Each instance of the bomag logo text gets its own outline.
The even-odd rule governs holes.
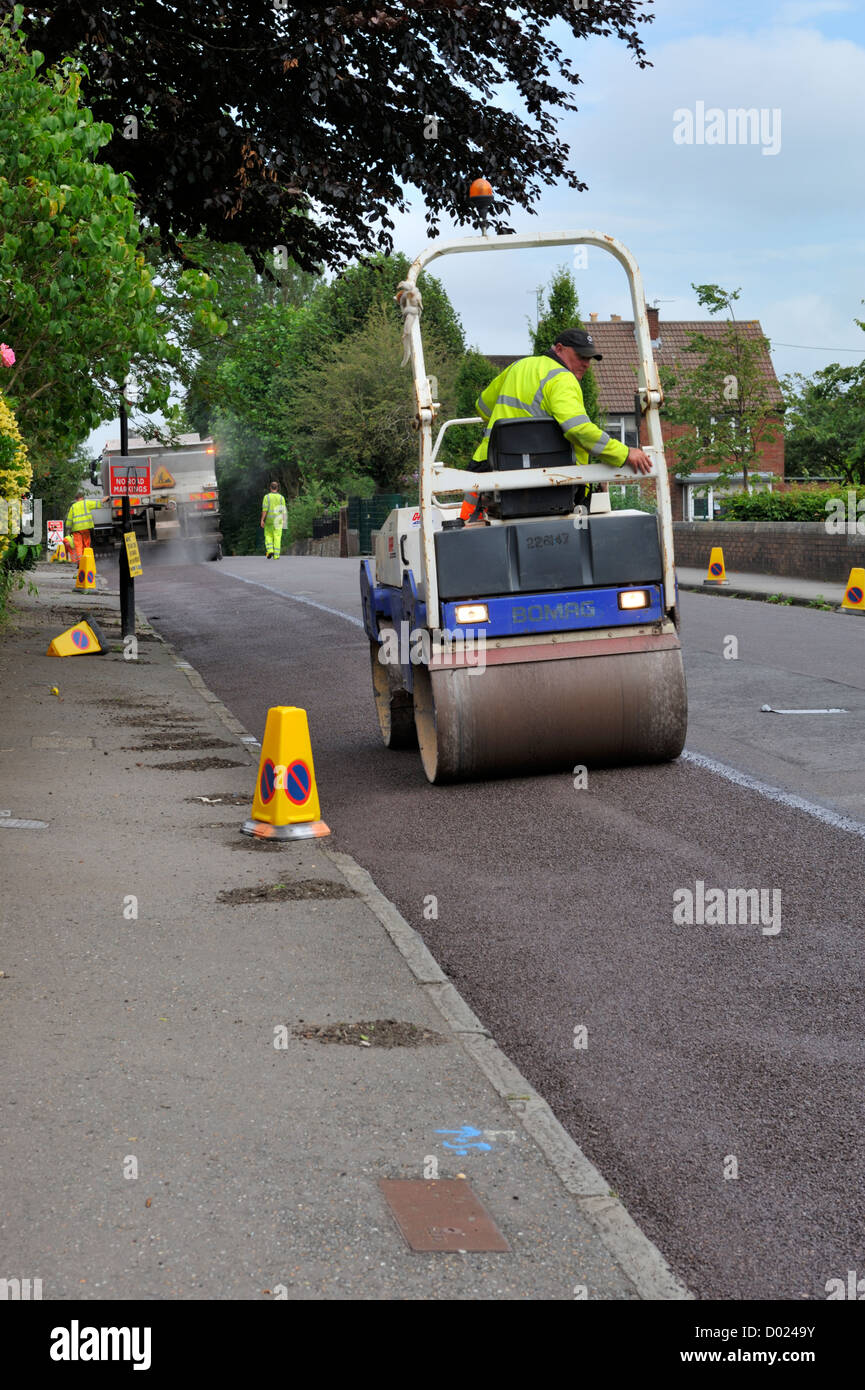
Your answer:
[[[537,604],[512,608],[512,622],[516,624],[529,622],[553,621],[551,620],[565,621],[570,618],[595,617],[595,601],[587,601],[577,602],[572,601],[556,604]]]

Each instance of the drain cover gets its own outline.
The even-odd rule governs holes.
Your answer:
[[[379,1185],[399,1228],[411,1249],[421,1252],[510,1252],[509,1245],[466,1180],[397,1180],[381,1179]]]

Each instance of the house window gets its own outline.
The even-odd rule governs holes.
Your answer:
[[[712,520],[715,512],[714,488],[704,486],[700,487],[692,486],[687,488],[687,521]]]
[[[636,429],[634,416],[628,414],[607,416],[604,427],[610,437],[624,443],[629,447],[639,447],[638,435]]]

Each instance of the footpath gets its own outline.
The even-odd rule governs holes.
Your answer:
[[[697,568],[676,566],[679,589],[716,595],[788,602],[793,605],[808,606],[828,605],[834,609],[839,608],[844,597],[846,585],[842,583],[808,580],[785,576],[774,576],[756,573],[727,571],[727,583],[723,585],[705,583],[706,570]]]
[[[259,729],[248,733],[154,630],[139,620],[137,654],[122,650],[116,593],[75,594],[72,568],[41,565],[32,577],[39,593],[20,592],[0,637],[0,863],[0,1036],[4,1133],[0,1233],[5,1278],[40,1280],[43,1300],[322,1299],[593,1300],[690,1298],[599,1174],[465,1004],[413,930],[339,845],[339,825],[328,840],[275,845],[242,836],[257,774]],[[47,657],[48,642],[85,613],[93,614],[108,639],[106,656]],[[412,1250],[378,1184],[414,1182],[393,1192],[410,1210],[412,1237],[432,1249]],[[473,1193],[508,1249],[476,1251],[481,1212],[464,1205]]]

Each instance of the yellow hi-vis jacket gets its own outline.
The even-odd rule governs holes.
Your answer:
[[[496,420],[533,418],[556,420],[574,449],[576,465],[586,465],[591,455],[595,461],[615,466],[623,465],[628,455],[628,447],[592,423],[586,413],[582,392],[577,378],[556,358],[549,356],[532,356],[517,361],[500,373],[479,396],[476,409],[486,423],[484,438],[472,457],[478,462],[486,460],[490,433]]]
[[[91,511],[100,505],[98,501],[92,505],[82,499],[73,503],[68,512],[65,523],[67,531],[74,532],[91,530],[93,526]]]
[[[263,497],[262,508],[262,513],[265,517],[266,523],[284,528],[286,521],[286,503],[284,497],[278,493],[269,492]]]

